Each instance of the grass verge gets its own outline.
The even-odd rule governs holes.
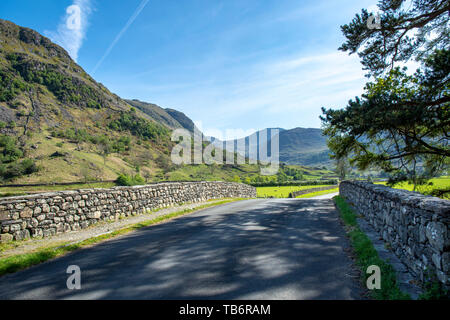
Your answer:
[[[207,208],[232,202],[239,201],[244,199],[238,198],[236,199],[229,199],[207,204],[190,209],[186,209],[175,212],[149,220],[142,222],[120,229],[114,231],[110,233],[101,235],[87,239],[77,243],[66,243],[38,249],[34,252],[11,256],[0,260],[0,276],[10,273],[13,273],[30,267],[44,262],[51,259],[62,256],[81,248],[96,244],[106,240],[114,238],[118,236],[127,234],[139,229],[170,220],[183,215]]]
[[[363,285],[366,284],[367,279],[370,275],[365,272],[369,266],[374,265],[378,266],[381,271],[381,289],[370,290],[371,298],[379,300],[410,300],[411,298],[409,294],[404,293],[399,289],[396,278],[396,273],[393,267],[388,263],[380,258],[371,241],[364,232],[361,231],[357,223],[356,216],[343,197],[337,196],[333,198],[343,221],[347,227],[347,232],[350,238],[356,257],[356,263],[360,268],[362,272],[362,277]]]
[[[304,190],[313,188],[326,187],[331,185],[309,185],[307,186],[277,186],[273,187],[271,186],[267,186],[257,187],[257,196],[260,198],[272,197],[277,198],[288,198],[290,193],[296,191]]]

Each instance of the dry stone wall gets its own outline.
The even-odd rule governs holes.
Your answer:
[[[450,201],[403,190],[399,190],[380,185],[359,181],[345,181],[340,183],[340,194],[352,205],[356,212],[363,215],[379,234],[385,242],[389,243],[393,251],[408,268],[423,281],[427,276],[429,271],[435,273],[440,281],[450,288]]]
[[[26,239],[32,237],[47,237],[60,233],[81,230],[100,221],[111,221],[116,219],[182,203],[191,202],[200,202],[213,199],[230,198],[251,198],[256,197],[256,188],[244,184],[227,182],[182,182],[178,183],[165,183],[152,185],[129,187],[116,187],[109,189],[88,189],[40,194],[0,199],[0,242]]]
[[[289,194],[289,198],[295,198],[301,195],[320,191],[324,191],[329,190],[336,189],[339,187],[336,185],[332,185],[334,186],[320,187],[314,188],[301,190],[292,192]]]

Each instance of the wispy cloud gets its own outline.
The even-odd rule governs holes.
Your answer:
[[[144,9],[150,0],[143,0],[133,14],[129,19],[126,24],[122,29],[117,35],[113,41],[107,49],[92,71],[92,74],[94,74],[113,49],[124,34]]]
[[[83,44],[88,26],[88,20],[89,16],[92,11],[92,5],[91,0],[74,0],[71,6],[66,8],[66,13],[62,20],[58,26],[56,31],[46,31],[45,34],[54,42],[60,45],[67,50],[70,56],[76,61],[78,60],[78,53]]]
[[[257,129],[262,129],[266,127],[275,127],[279,124],[286,128],[299,126],[308,127],[320,127],[319,117],[321,107],[335,108],[344,107],[350,99],[362,93],[364,85],[367,80],[361,67],[358,57],[335,51],[322,53],[317,55],[299,54],[288,57],[281,57],[268,61],[251,63],[238,72],[232,68],[230,73],[222,72],[200,81],[193,81],[187,84],[174,82],[155,85],[150,85],[144,82],[140,84],[133,83],[134,90],[148,93],[148,100],[155,101],[164,106],[182,107],[192,118],[201,120],[210,126],[215,126],[221,130],[230,127],[241,127],[247,129],[249,120],[253,127],[258,123]]]
[[[189,25],[180,23],[184,32],[172,32],[170,45],[154,36],[153,40],[163,46],[154,46],[155,53],[148,59],[140,58],[140,64],[132,74],[122,74],[116,79],[108,78],[107,83],[114,90],[124,96],[153,102],[165,107],[170,107],[181,110],[193,119],[201,121],[208,127],[223,131],[228,128],[261,129],[268,127],[320,127],[321,107],[334,108],[344,108],[350,99],[361,94],[367,80],[357,55],[350,56],[337,50],[343,40],[338,26],[349,22],[360,7],[372,4],[376,0],[364,0],[355,5],[354,1],[333,2],[317,0],[306,4],[296,1],[273,6],[273,10],[261,10],[252,2],[253,12],[243,19],[231,19],[226,13],[237,12],[235,8],[225,5],[221,14],[218,25],[212,24],[211,31],[200,33]]]

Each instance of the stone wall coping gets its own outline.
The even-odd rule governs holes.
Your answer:
[[[183,181],[185,182],[169,182],[155,183],[146,185],[130,186],[118,186],[110,188],[102,188],[80,189],[51,192],[38,193],[34,194],[18,196],[0,198],[0,205],[5,204],[20,203],[24,203],[28,201],[33,200],[45,198],[54,198],[60,196],[67,196],[78,195],[107,192],[116,191],[138,190],[143,189],[148,189],[153,187],[170,186],[192,185],[205,184],[216,184],[242,185],[244,184],[235,182],[215,181],[201,181],[189,182]]]
[[[366,181],[351,180],[341,181],[341,185],[350,184],[370,191],[376,194],[393,201],[416,208],[417,208],[436,214],[443,216],[447,218],[450,216],[450,200],[447,200],[431,196],[424,195],[417,192],[407,191],[408,190],[395,189],[382,185],[370,183]]]

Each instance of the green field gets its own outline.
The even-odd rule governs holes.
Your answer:
[[[424,185],[417,186],[416,191],[426,195],[433,195],[433,191],[440,190],[450,190],[450,177],[441,177],[439,178],[434,178],[430,180],[428,184]],[[401,189],[411,191],[413,191],[413,184],[408,183],[405,182],[397,184],[392,187],[396,189]],[[450,199],[450,194],[448,193],[440,197],[446,199]],[[386,182],[377,182],[377,184],[381,184],[386,185]]]
[[[263,198],[267,197],[282,198],[288,198],[289,194],[290,193],[296,191],[305,190],[314,188],[325,187],[329,185],[310,185],[308,186],[289,186],[267,187],[257,187],[257,196]]]

